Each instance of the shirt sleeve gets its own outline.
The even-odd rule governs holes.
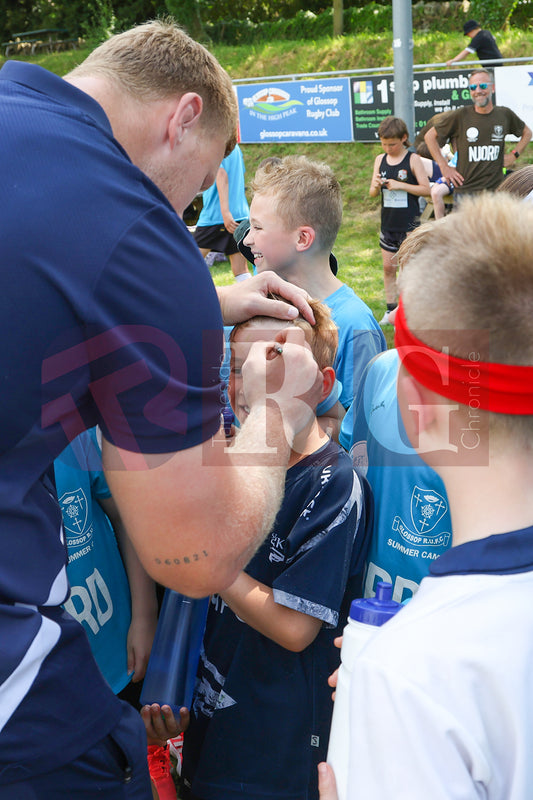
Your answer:
[[[520,138],[524,131],[525,123],[512,109],[508,109],[509,113],[509,133],[510,133]]]
[[[97,420],[106,438],[126,450],[157,453],[171,452],[195,446],[210,438],[219,429],[221,405],[220,367],[222,358],[223,338],[221,314],[214,286],[192,237],[169,210],[155,207],[137,219],[116,245],[95,286],[93,313],[94,322],[86,337],[91,376],[90,391],[100,416]]]
[[[458,114],[455,112],[448,115],[442,120],[435,123],[435,131],[436,129],[438,143],[441,147],[458,132]]]
[[[99,442],[96,428],[94,427],[85,433],[89,441],[90,451],[88,455],[88,460],[91,482],[91,493],[98,499],[107,499],[112,496],[107,483],[103,469],[101,459],[101,447]]]
[[[273,582],[274,598],[276,602],[322,620],[334,628],[338,623],[339,612],[349,576],[362,567],[365,553],[360,552],[367,546],[366,538],[363,489],[359,479],[344,455],[342,468],[338,469],[333,464],[325,467],[320,471],[315,484],[316,491],[309,496],[309,502],[298,518],[289,535],[289,545],[285,569]]]
[[[367,416],[365,412],[364,404],[365,388],[367,384],[369,374],[375,361],[378,356],[374,356],[367,364],[361,376],[353,401],[341,423],[341,430],[339,436],[340,443],[349,453],[354,443],[362,441],[366,441],[368,433]]]

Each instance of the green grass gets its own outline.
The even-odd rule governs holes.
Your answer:
[[[260,161],[268,155],[304,154],[313,159],[325,161],[332,167],[341,184],[344,203],[343,223],[334,250],[339,262],[339,278],[352,287],[380,320],[384,307],[382,264],[378,241],[380,215],[378,200],[367,196],[374,157],[380,150],[379,145],[358,143],[330,144],[291,144],[264,143],[242,145],[247,172],[247,182],[251,180]],[[211,49],[233,78],[259,78],[274,75],[391,66],[393,62],[391,34],[359,34],[340,38],[326,37],[313,41],[277,41],[247,46],[216,46]],[[422,32],[414,31],[414,63],[418,64],[443,62],[463,49],[465,42],[462,33]],[[503,57],[528,56],[533,53],[533,30],[511,29],[495,33]],[[38,64],[63,76],[88,54],[89,48],[79,50],[21,58]],[[227,261],[211,269],[216,285],[231,284],[233,277]],[[533,145],[529,146],[519,164],[533,163]],[[385,327],[388,343],[392,344],[392,331]]]

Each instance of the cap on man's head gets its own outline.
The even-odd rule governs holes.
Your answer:
[[[470,32],[480,27],[479,23],[475,20],[472,19],[464,23],[463,29],[464,33],[464,35],[466,35]]]

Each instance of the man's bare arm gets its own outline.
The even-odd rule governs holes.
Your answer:
[[[229,233],[233,234],[237,227],[237,223],[233,217],[229,205],[229,179],[226,170],[221,166],[217,172],[216,185],[224,226]]]
[[[269,343],[255,343],[242,370],[251,412],[240,431],[235,444],[228,448],[223,434],[193,448],[162,456],[135,454],[118,449],[103,439],[103,460],[110,489],[144,568],[157,581],[190,596],[204,596],[229,586],[248,562],[271,528],[282,498],[286,469],[294,436],[308,422],[320,397],[321,387],[320,373],[300,330],[292,328],[283,338],[283,361],[285,377],[273,400],[264,401],[264,385],[268,381],[270,365],[266,353]],[[295,401],[304,391],[309,389],[309,402]]]
[[[425,134],[424,139],[430,152],[432,157],[436,162],[440,168],[443,176],[447,179],[452,181],[457,186],[461,186],[465,180],[456,168],[450,166],[442,154],[438,141],[437,132],[435,127],[431,127]]]
[[[465,48],[457,55],[451,59],[446,62],[446,66],[451,66],[452,63],[456,63],[457,62],[462,61],[472,54],[469,50]]]

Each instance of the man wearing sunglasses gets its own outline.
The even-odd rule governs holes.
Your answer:
[[[477,70],[469,75],[469,89],[473,105],[458,108],[438,121],[434,127],[427,131],[424,138],[433,158],[440,167],[444,178],[454,183],[456,196],[496,189],[504,177],[503,169],[512,167],[530,141],[532,133],[529,127],[510,108],[495,105],[493,101],[494,81],[492,74],[486,70]],[[449,140],[455,140],[458,156],[456,167],[451,167],[442,156],[440,148]],[[505,138],[510,133],[520,139],[509,153],[505,153]]]

